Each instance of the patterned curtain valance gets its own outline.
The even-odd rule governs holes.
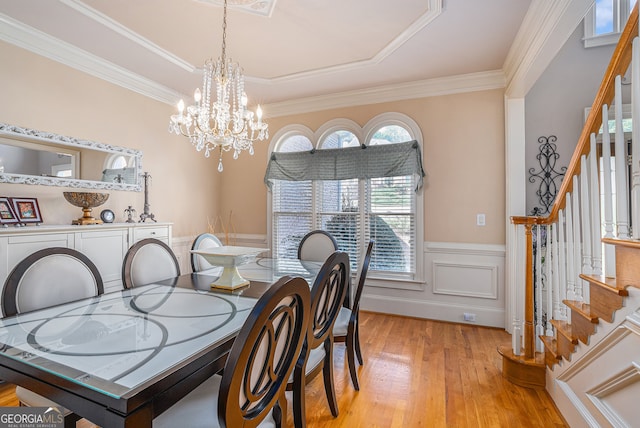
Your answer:
[[[402,143],[354,147],[335,149],[324,149],[301,152],[273,152],[269,161],[264,180],[266,185],[271,188],[273,180],[297,181],[314,180],[339,180],[356,178],[361,179],[413,175],[418,175],[417,191],[422,187],[425,174],[422,164],[420,145],[415,140]]]

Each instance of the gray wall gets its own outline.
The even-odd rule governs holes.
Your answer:
[[[527,172],[531,167],[538,173],[541,168],[536,157],[539,151],[538,137],[556,135],[557,152],[560,156],[556,163],[556,170],[560,171],[563,166],[568,166],[584,123],[584,108],[590,107],[592,103],[615,47],[612,45],[585,49],[582,40],[584,27],[581,23],[525,98],[526,156]],[[540,206],[536,192],[539,188],[540,180],[536,179],[535,183],[527,182],[527,191],[526,200],[528,214],[536,206]],[[555,181],[560,187],[560,179]]]

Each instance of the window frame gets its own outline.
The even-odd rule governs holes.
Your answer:
[[[585,48],[610,45],[618,42],[620,35],[624,28],[631,12],[631,0],[613,0],[613,32],[602,34],[596,34],[596,4],[594,3],[585,16],[584,21],[584,38],[583,40]]]
[[[352,120],[344,118],[333,119],[323,124],[314,132],[306,126],[299,124],[287,125],[276,132],[271,140],[268,150],[267,163],[271,155],[275,151],[289,138],[296,135],[304,136],[310,140],[314,148],[321,150],[323,144],[327,137],[337,131],[347,131],[353,133],[361,144],[367,144],[379,129],[385,126],[396,125],[406,129],[412,138],[423,148],[422,132],[416,122],[405,114],[394,112],[388,112],[377,115],[362,127]],[[368,285],[390,288],[421,290],[424,284],[424,200],[423,191],[421,190],[415,193],[415,232],[415,256],[414,265],[416,271],[412,274],[392,273],[385,275],[370,269]],[[267,239],[271,248],[273,244],[273,195],[270,190],[267,199]],[[313,222],[317,217],[317,210],[315,205],[312,209]],[[361,257],[366,243],[362,242],[359,251]],[[363,180],[359,180],[359,188],[364,189]],[[361,214],[365,207],[360,205]],[[358,233],[363,236],[362,229]]]

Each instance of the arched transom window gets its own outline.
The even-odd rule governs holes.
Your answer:
[[[418,232],[422,215],[421,193],[419,189],[422,181],[421,134],[415,122],[408,117],[397,113],[387,113],[374,118],[363,128],[345,118],[330,121],[314,132],[301,125],[288,126],[275,135],[272,141],[270,162],[278,163],[279,173],[271,175],[274,169],[270,163],[266,178],[271,190],[270,211],[271,217],[270,232],[273,257],[296,258],[300,239],[311,230],[320,229],[330,232],[338,242],[339,250],[349,252],[353,270],[358,265],[369,240],[375,241],[369,272],[369,276],[415,279],[416,273]],[[411,163],[413,169],[393,169],[404,163]],[[286,152],[290,156],[280,162]]]

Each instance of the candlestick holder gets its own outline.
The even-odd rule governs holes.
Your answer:
[[[148,219],[152,220],[153,222],[157,222],[154,215],[150,211],[150,205],[148,201],[148,188],[150,184],[151,176],[148,172],[145,172],[141,175],[144,179],[144,205],[143,212],[140,216],[139,222],[144,222]]]

